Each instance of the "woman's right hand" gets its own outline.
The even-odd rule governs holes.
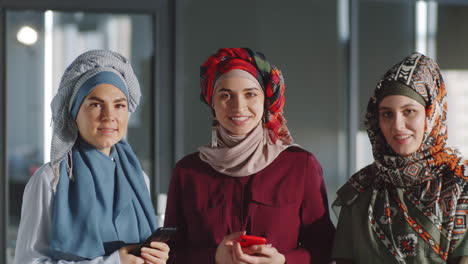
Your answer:
[[[142,258],[134,255],[129,252],[139,245],[136,244],[134,245],[128,245],[123,247],[118,250],[121,264],[144,264],[145,262],[146,261]]]
[[[245,235],[246,231],[242,231],[238,232],[232,233],[224,237],[220,244],[218,246],[216,250],[215,256],[215,260],[216,264],[238,264],[233,261],[233,257],[232,248],[234,244],[234,240],[235,242],[241,235]]]

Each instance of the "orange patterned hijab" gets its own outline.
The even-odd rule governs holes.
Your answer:
[[[402,61],[391,68],[377,86],[374,95],[369,100],[365,122],[367,130],[373,149],[375,164],[379,169],[379,174],[382,174],[382,179],[396,186],[411,186],[431,179],[438,178],[443,173],[442,168],[447,168],[459,178],[468,179],[462,157],[454,150],[446,146],[447,134],[447,94],[439,67],[435,61],[419,53],[413,53]],[[414,90],[423,97],[427,104],[426,111],[426,129],[424,134],[423,143],[418,151],[407,157],[397,155],[389,146],[379,128],[378,115],[378,95],[382,91],[383,83],[399,82]]]

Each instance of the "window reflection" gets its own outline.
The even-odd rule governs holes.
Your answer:
[[[446,70],[442,72],[446,85],[448,96],[448,113],[447,122],[449,135],[448,138],[448,145],[456,147],[460,150],[465,157],[468,155],[468,134],[465,132],[468,131],[468,116],[465,114],[468,113],[468,106],[466,102],[468,102],[468,70]]]

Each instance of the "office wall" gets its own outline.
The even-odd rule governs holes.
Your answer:
[[[468,51],[467,47],[468,39],[468,34],[466,34],[466,27],[468,24],[468,16],[466,16],[468,9],[468,1],[464,4],[454,5],[448,5],[440,4],[438,11],[437,45],[437,59],[440,66],[443,70],[447,69],[458,70],[464,70],[468,69]]]
[[[414,4],[410,1],[369,1],[361,1],[359,5],[359,75],[359,126],[361,130],[365,130],[364,125],[364,120],[367,103],[377,84],[387,70],[395,64],[414,51],[414,39],[415,9]]]

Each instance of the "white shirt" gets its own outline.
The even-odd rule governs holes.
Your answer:
[[[51,259],[50,244],[51,222],[52,213],[51,206],[54,196],[54,173],[51,164],[47,163],[40,167],[30,179],[27,184],[24,191],[20,222],[16,246],[14,264],[34,264],[38,263],[47,264],[120,264],[120,259],[118,251],[113,252],[110,256],[99,257],[91,260],[75,261],[70,261],[62,260],[56,261]],[[143,173],[147,187],[149,188],[149,180],[146,174]]]

